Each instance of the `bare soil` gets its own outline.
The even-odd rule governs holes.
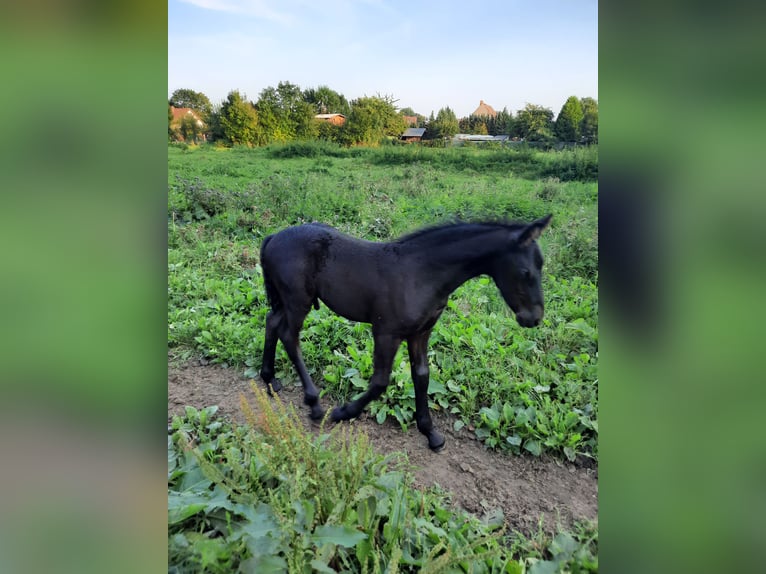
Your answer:
[[[454,419],[443,413],[433,413],[435,423],[447,438],[446,447],[439,453],[434,453],[427,447],[427,439],[413,427],[403,431],[397,422],[388,420],[382,426],[366,414],[349,423],[365,430],[375,448],[381,453],[404,452],[414,467],[415,483],[419,488],[437,485],[452,494],[453,505],[480,516],[501,508],[508,527],[528,534],[536,531],[542,516],[544,531],[553,532],[557,526],[568,528],[581,519],[597,521],[598,469],[590,460],[571,464],[548,457],[516,456],[490,451],[465,427],[456,433],[452,425]],[[245,422],[240,407],[240,394],[251,397],[250,381],[238,370],[193,360],[178,364],[169,359],[168,376],[168,416],[182,414],[187,404],[200,408],[218,404],[220,414],[236,422]],[[282,400],[294,404],[297,412],[304,413],[307,428],[316,428],[310,422],[307,408],[302,405],[302,388],[283,380],[285,387],[280,393]],[[327,408],[332,406],[325,398],[322,405]]]

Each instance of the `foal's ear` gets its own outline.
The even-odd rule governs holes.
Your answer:
[[[519,245],[526,246],[530,244],[533,241],[539,238],[542,232],[549,224],[552,217],[552,213],[527,225],[521,232],[517,240]]]

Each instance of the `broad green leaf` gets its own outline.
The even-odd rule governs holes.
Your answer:
[[[521,445],[522,441],[522,439],[517,435],[513,435],[511,436],[507,436],[506,439],[507,442],[512,445],[517,446]]]
[[[586,323],[583,318],[579,318],[575,320],[569,322],[564,326],[568,329],[577,331],[582,333],[587,337],[592,337],[595,333],[595,329]]]
[[[480,416],[482,416],[491,428],[496,428],[499,422],[499,414],[494,408],[482,407],[479,412]]]
[[[168,494],[168,524],[171,525],[179,523],[207,508],[209,500],[209,496],[205,496],[195,492],[178,492],[170,491]]]
[[[535,456],[539,456],[541,453],[541,446],[539,440],[529,440],[524,443],[524,448]]]
[[[336,571],[331,568],[324,562],[320,560],[316,559],[311,561],[311,565],[314,571],[323,573],[332,574],[336,574]]]
[[[536,562],[526,571],[530,574],[557,574],[560,570],[558,562],[545,560],[541,560]]]
[[[429,382],[429,392],[434,394],[439,393],[446,393],[447,389],[443,383],[437,379],[432,378]],[[413,397],[414,395],[414,386],[413,388]]]
[[[284,558],[273,555],[267,555],[265,556],[255,556],[243,561],[240,567],[240,572],[251,574],[282,574],[287,572],[287,563]]]
[[[454,392],[456,393],[461,391],[461,388],[459,384],[452,380],[448,380],[446,384],[446,387],[450,390],[448,391]]]
[[[314,531],[312,536],[313,540],[317,546],[321,546],[325,544],[333,544],[349,548],[355,546],[359,541],[367,539],[367,534],[349,526],[341,525],[320,525]]]
[[[491,527],[501,527],[504,523],[504,513],[501,508],[497,508],[487,512],[482,518],[482,521],[486,524]]]
[[[578,544],[574,538],[567,532],[561,532],[554,537],[550,549],[554,557],[560,560],[562,559],[569,559],[578,547]]]
[[[271,507],[262,502],[256,507],[244,504],[237,504],[234,511],[245,518],[246,520],[237,524],[233,531],[232,536],[235,540],[245,535],[251,538],[256,539],[270,534],[280,529]]]
[[[503,404],[503,417],[505,421],[510,422],[513,420],[513,408],[511,404],[507,402]]]
[[[178,458],[178,455],[174,447],[172,436],[168,436],[168,471],[169,475],[174,471],[176,466],[176,462]]]
[[[461,420],[456,420],[453,425],[453,429],[456,431],[458,431],[462,429],[465,425],[465,423]]]
[[[251,379],[256,379],[260,376],[259,372],[260,374],[259,368],[252,366],[246,369],[244,373],[244,377]]]

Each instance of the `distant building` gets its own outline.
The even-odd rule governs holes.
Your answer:
[[[476,116],[497,117],[497,112],[488,104],[487,104],[481,99],[478,108],[470,115]]]
[[[466,134],[456,134],[452,139],[452,145],[461,145],[466,142],[478,143],[497,142],[504,144],[510,140],[509,135],[498,135],[494,136],[490,135]]]
[[[341,126],[345,124],[346,118],[343,114],[337,113],[327,113],[323,114],[318,114],[313,117],[318,120],[327,122],[336,125]]]
[[[403,117],[405,121],[408,125],[413,126],[417,124],[418,120],[417,116],[410,116],[404,115]]]
[[[177,108],[173,106],[169,106],[173,117],[170,123],[170,127],[174,132],[174,137],[179,141],[184,141],[182,126],[183,122],[190,120],[196,125],[198,132],[196,137],[203,141],[206,139],[204,131],[206,127],[204,123],[197,112],[191,108]]]
[[[417,142],[421,141],[422,137],[426,130],[426,128],[407,128],[403,133],[400,138],[402,140],[408,142]]]

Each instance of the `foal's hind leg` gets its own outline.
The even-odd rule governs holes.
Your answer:
[[[281,390],[282,386],[280,381],[274,377],[275,371],[275,356],[279,330],[284,319],[284,315],[282,310],[276,310],[272,309],[267,313],[266,324],[264,346],[260,375],[268,390],[272,392],[277,392]]]
[[[428,437],[429,446],[433,451],[438,452],[444,447],[445,437],[435,429],[431,417],[428,405],[429,370],[427,354],[427,347],[431,329],[408,338],[408,352],[410,360],[412,378],[414,383],[416,408],[415,416],[418,429],[421,433]]]
[[[324,416],[325,412],[319,404],[319,391],[309,375],[302,357],[299,341],[299,336],[305,317],[308,313],[309,308],[299,311],[292,309],[286,310],[285,320],[281,322],[278,333],[288,355],[297,371],[304,390],[304,403],[310,407],[310,416],[312,420],[321,420]]]

